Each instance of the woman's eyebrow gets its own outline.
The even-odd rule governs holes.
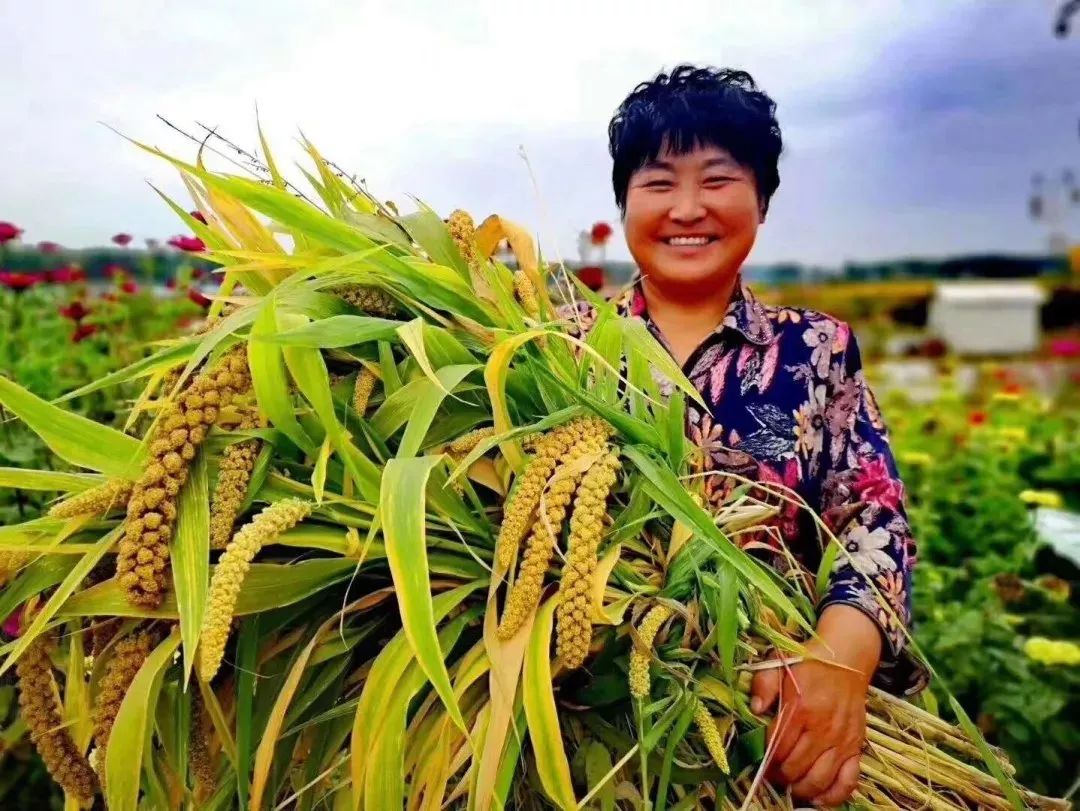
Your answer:
[[[737,163],[731,159],[726,157],[715,157],[707,160],[703,163],[702,168],[721,168],[734,169],[738,167]]]
[[[648,161],[641,166],[641,170],[659,170],[674,171],[674,166],[672,163],[658,159],[654,159],[649,161]]]

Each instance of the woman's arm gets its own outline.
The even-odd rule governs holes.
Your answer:
[[[806,645],[815,661],[805,661],[789,669],[760,671],[753,685],[755,711],[767,711],[779,698],[780,709],[770,728],[770,776],[790,786],[795,796],[829,806],[843,802],[854,791],[865,730],[865,698],[872,679],[885,688],[901,691],[920,682],[920,672],[902,655],[910,613],[910,585],[914,556],[910,530],[903,506],[903,487],[897,475],[884,424],[864,379],[857,344],[852,336],[830,359],[828,394],[822,407],[826,434],[816,466],[820,490],[819,511],[842,545],[819,607],[818,637]]]

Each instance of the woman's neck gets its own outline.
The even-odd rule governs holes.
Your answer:
[[[642,289],[650,318],[656,325],[667,342],[676,360],[683,366],[692,353],[721,322],[725,316],[738,280],[737,274],[718,287],[712,287],[707,291],[691,289],[683,290],[667,290],[650,283],[647,277],[642,278]]]

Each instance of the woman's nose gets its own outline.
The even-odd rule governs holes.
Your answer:
[[[672,221],[682,223],[694,222],[701,219],[705,216],[705,208],[701,201],[699,191],[694,185],[689,187],[676,189],[673,204],[669,212],[669,217]]]

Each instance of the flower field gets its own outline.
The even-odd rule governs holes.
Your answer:
[[[773,516],[745,487],[710,514],[686,473],[685,409],[691,386],[654,341],[603,310],[587,342],[575,341],[558,325],[549,290],[572,282],[537,263],[527,235],[495,217],[477,226],[461,211],[445,221],[426,208],[403,218],[333,173],[310,144],[321,208],[294,198],[268,160],[269,183],[224,176],[180,162],[200,215],[181,215],[197,243],[226,269],[214,304],[186,295],[153,295],[125,275],[93,294],[79,280],[3,277],[0,399],[6,410],[0,440],[0,607],[5,636],[0,652],[0,806],[31,807],[53,790],[57,809],[107,800],[110,808],[655,808],[792,808],[788,800],[758,780],[766,720],[749,711],[746,680],[771,648],[800,656],[823,572],[774,577],[729,539]],[[861,808],[1063,808],[1080,754],[1080,598],[1077,566],[1039,542],[1035,520],[1049,511],[1080,511],[1080,393],[1074,383],[1049,396],[1006,367],[983,366],[975,389],[961,395],[945,358],[937,399],[916,404],[901,391],[881,392],[918,542],[915,641],[937,673],[932,688],[912,703],[874,691],[868,703],[872,729],[856,799]],[[520,270],[489,259],[503,238],[515,248]],[[649,363],[675,383],[676,393],[662,398]],[[268,218],[293,239],[288,254],[265,225]]]

